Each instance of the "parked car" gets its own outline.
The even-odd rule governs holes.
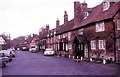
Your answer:
[[[37,48],[34,46],[33,46],[28,50],[32,52],[37,52]]]
[[[7,50],[11,53],[12,57],[15,57],[15,50],[11,49],[9,49]]]
[[[7,63],[2,56],[1,58],[0,56],[0,67],[5,67]]]
[[[25,46],[23,46],[21,50],[24,51],[28,51],[30,49]]]
[[[5,56],[5,54],[0,52],[0,67],[5,67],[6,65],[9,61],[8,57]]]
[[[21,50],[19,49],[21,48],[16,48],[17,51]]]
[[[9,62],[10,61],[12,60],[12,56],[13,56],[12,52],[8,50],[1,50],[0,52],[5,54],[4,55],[4,56],[9,58]]]
[[[45,57],[47,55],[54,55],[55,53],[55,51],[51,48],[47,48],[48,49],[45,49],[44,53]]]

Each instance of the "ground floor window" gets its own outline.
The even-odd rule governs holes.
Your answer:
[[[99,40],[99,49],[101,49],[105,50],[105,40]]]
[[[66,51],[68,51],[68,44],[66,44]]]
[[[97,41],[93,40],[91,42],[91,50],[96,50],[96,42]]]
[[[118,50],[120,50],[120,37],[118,40]]]
[[[57,51],[59,51],[59,44],[57,44]]]
[[[120,20],[117,20],[117,30],[120,30]]]

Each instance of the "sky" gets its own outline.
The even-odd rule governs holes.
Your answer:
[[[23,36],[31,34],[38,34],[41,28],[46,26],[46,24],[49,24],[50,28],[50,29],[55,28],[56,24],[57,17],[60,21],[60,24],[63,24],[63,21],[64,11],[67,11],[68,15],[68,20],[69,20],[73,19],[74,15],[74,1],[80,1],[81,4],[82,2],[83,4],[84,0],[0,0],[0,34],[5,33],[10,33],[11,39],[15,38],[19,36]],[[99,4],[102,3],[103,0],[85,0],[85,1],[88,5],[89,8],[94,7]]]

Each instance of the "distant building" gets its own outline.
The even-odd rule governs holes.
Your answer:
[[[37,52],[38,50],[39,52],[39,38],[37,37],[32,37],[32,39],[30,43],[29,44],[29,49],[32,49],[30,48],[35,47]]]
[[[6,44],[7,44],[5,39],[1,36],[0,37],[0,50],[6,49]]]
[[[49,25],[47,24],[45,28],[41,28],[43,29],[39,32],[39,47],[40,51],[44,51],[47,47],[48,43],[47,45],[47,37],[49,29]]]

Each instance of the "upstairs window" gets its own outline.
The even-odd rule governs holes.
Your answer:
[[[64,39],[66,37],[64,33],[63,36]]]
[[[89,13],[88,12],[84,12],[84,19],[86,19],[89,15]]]
[[[83,29],[80,29],[79,31],[79,35],[83,35]]]
[[[105,27],[104,22],[98,22],[100,23],[96,23],[96,32],[100,32],[105,30]]]
[[[59,34],[59,40],[61,38]]]
[[[96,50],[96,42],[97,41],[93,40],[91,42],[91,50]]]
[[[117,30],[120,30],[120,20],[117,20]]]
[[[107,1],[103,2],[103,11],[105,11],[109,9],[110,5],[111,4]]]
[[[70,38],[71,36],[71,32],[69,32],[68,35],[68,40],[72,39]]]
[[[99,49],[101,49],[105,50],[105,40],[99,40]]]

